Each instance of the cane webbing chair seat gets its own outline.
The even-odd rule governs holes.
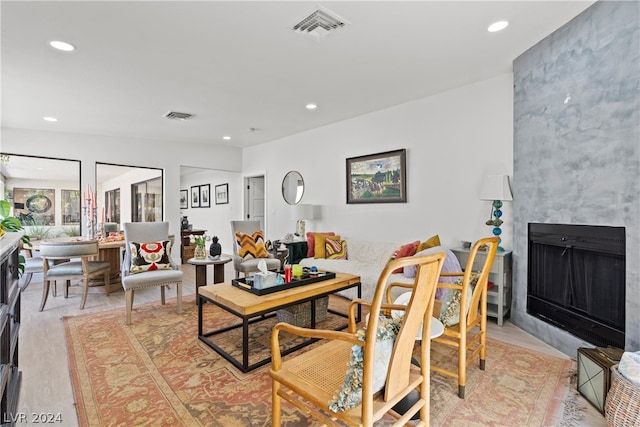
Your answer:
[[[430,331],[434,298],[437,281],[445,255],[441,252],[433,255],[403,258],[389,262],[380,275],[372,302],[357,299],[352,301],[349,308],[349,322],[347,331],[338,331],[302,328],[281,322],[274,327],[272,334],[272,362],[270,374],[272,378],[272,426],[281,425],[281,407],[283,398],[322,423],[329,425],[369,426],[387,414],[396,419],[395,425],[405,425],[415,414],[420,413],[420,419],[412,425],[423,426],[429,424],[429,397]],[[406,306],[383,303],[387,280],[394,270],[406,265],[417,265],[417,272],[411,298]],[[382,362],[388,369],[381,385],[377,358],[388,339],[380,339],[379,328],[392,310],[404,313],[397,321],[401,325],[391,343],[390,360]],[[319,338],[322,343],[310,350],[286,360],[282,358],[279,337],[281,332],[309,338]],[[359,304],[369,307],[369,315],[366,321],[366,331],[356,331],[356,310]],[[392,409],[415,390],[419,390],[418,396],[402,415]],[[420,350],[420,366],[411,363],[417,334],[422,324],[427,325],[423,329]],[[354,384],[361,384],[355,400],[348,400],[344,405],[336,396],[344,395],[345,391],[351,397]],[[361,380],[351,381],[353,374],[361,373]],[[362,358],[354,357],[354,352],[362,348]],[[351,369],[360,359],[362,366]],[[381,389],[375,390],[376,385]]]

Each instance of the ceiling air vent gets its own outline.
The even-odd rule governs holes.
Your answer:
[[[182,121],[191,119],[194,115],[187,113],[168,111],[163,117],[168,118],[166,119],[178,120]]]
[[[309,15],[293,26],[293,30],[299,33],[311,35],[320,38],[335,30],[344,26],[349,23],[334,13],[324,8],[319,7],[319,8]]]

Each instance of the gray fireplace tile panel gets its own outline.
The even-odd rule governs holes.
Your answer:
[[[627,239],[626,278],[626,348],[640,349],[640,12],[640,2],[598,2],[523,54],[514,61],[514,176],[513,180],[514,240],[514,296],[511,319],[514,323],[567,354],[575,357],[577,347],[589,345],[569,334],[528,315],[526,311],[527,277],[527,224],[531,222],[625,226]]]

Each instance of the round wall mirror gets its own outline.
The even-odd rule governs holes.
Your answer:
[[[289,204],[294,205],[300,202],[302,198],[304,191],[304,181],[300,173],[296,171],[289,171],[285,176],[282,183],[282,194],[285,201]]]

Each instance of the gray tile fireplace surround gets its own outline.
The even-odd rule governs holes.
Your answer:
[[[511,319],[513,323],[568,355],[576,358],[577,348],[594,346],[526,313],[527,287],[527,227],[530,222],[624,226],[626,233],[626,350],[640,351],[640,63],[640,4],[636,2],[620,2],[600,1],[514,60],[514,177],[513,181],[514,241],[514,296]]]

